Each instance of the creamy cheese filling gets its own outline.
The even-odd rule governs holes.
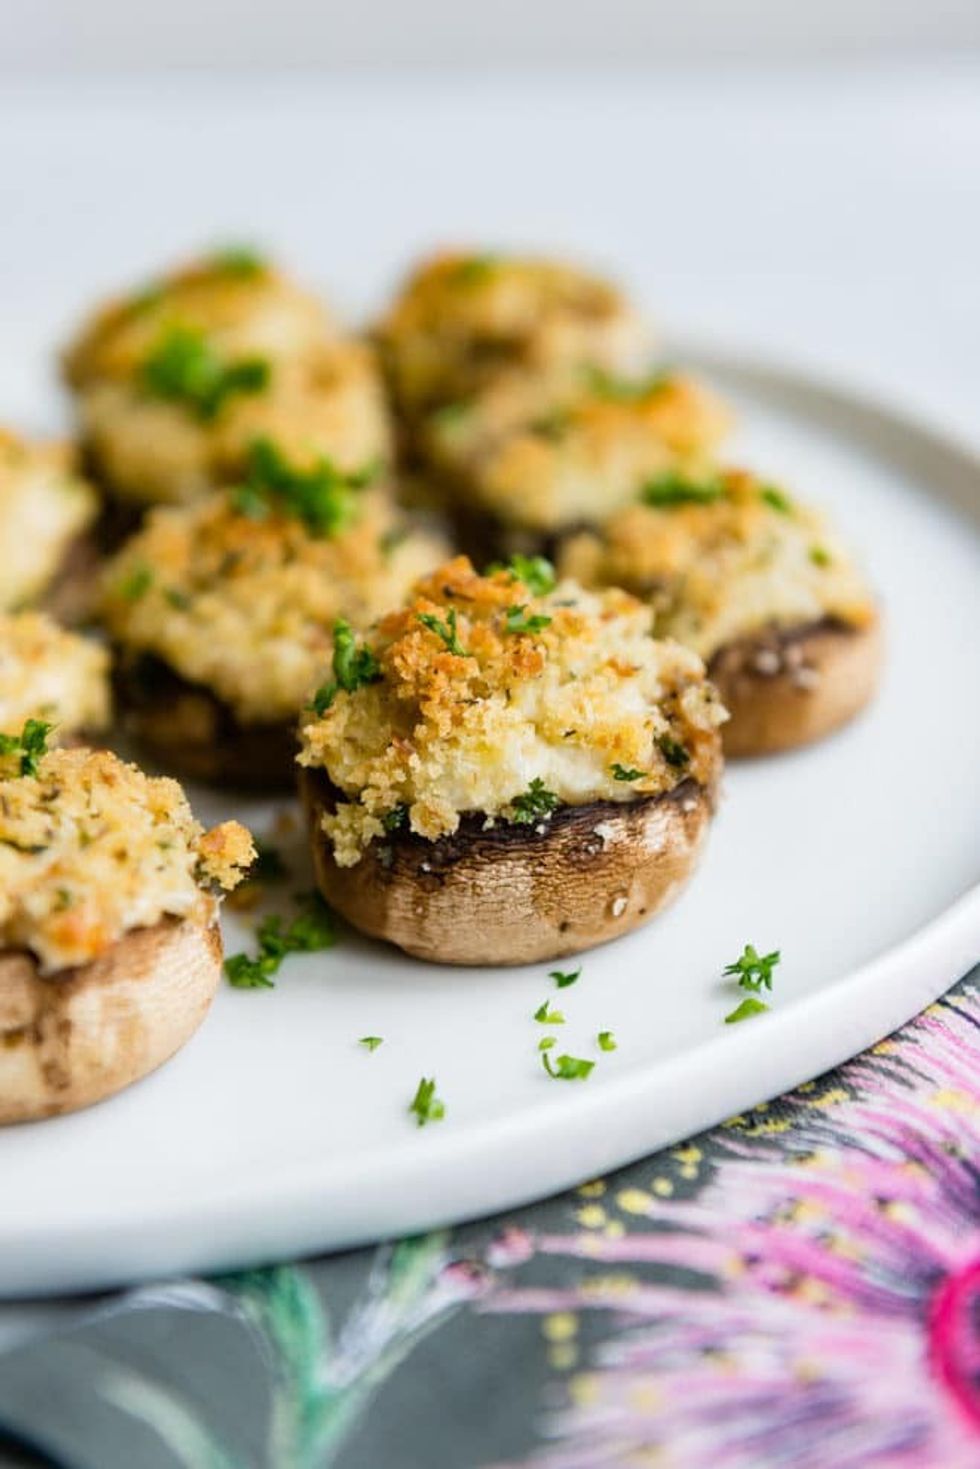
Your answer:
[[[344,473],[390,461],[392,450],[388,413],[379,373],[367,348],[357,341],[332,344],[300,361],[274,364],[262,391],[231,395],[212,418],[202,418],[183,404],[149,396],[136,380],[100,380],[79,392],[79,412],[83,438],[118,495],[153,503],[184,503],[199,498],[211,488],[235,482],[243,474],[251,445],[260,438],[272,438],[286,456],[299,464],[324,456]]]
[[[479,813],[488,820],[544,821],[555,806],[601,800],[620,802],[665,792],[686,776],[708,781],[717,762],[718,726],[725,717],[698,657],[677,645],[652,639],[647,609],[623,592],[590,593],[567,581],[540,595],[507,571],[480,578],[462,557],[427,578],[402,610],[385,618],[365,639],[380,675],[353,690],[339,689],[323,712],[303,719],[301,763],[322,770],[347,798],[323,822],[340,865],[355,864],[367,844],[402,817],[414,831],[432,840],[456,830],[462,813]]]
[[[127,652],[156,655],[188,681],[204,685],[231,708],[242,723],[265,723],[294,718],[329,657],[334,623],[339,616],[363,626],[400,601],[413,582],[442,559],[446,549],[440,537],[404,527],[382,492],[361,491],[358,516],[350,527],[333,535],[314,536],[296,517],[278,514],[255,519],[238,511],[231,496],[217,495],[193,506],[154,510],[142,531],[131,539],[106,570],[104,616],[112,635]]]
[[[565,364],[588,363],[625,372],[639,367],[648,347],[647,327],[614,287],[600,278],[559,262],[495,255],[469,255],[447,252],[422,263],[412,274],[379,329],[395,393],[403,410],[410,413],[458,398],[492,379],[503,368],[532,364],[537,372],[548,372]]]
[[[717,484],[720,493],[708,503],[677,503],[668,507],[634,504],[609,520],[601,532],[583,534],[567,542],[561,560],[562,571],[590,586],[618,585],[649,599],[654,610],[656,634],[678,639],[707,660],[723,646],[769,626],[793,628],[831,616],[858,627],[867,625],[875,615],[874,599],[850,555],[822,516],[792,499],[782,488],[748,473],[732,470],[693,483]]]
[[[28,718],[40,719],[55,726],[56,738],[80,731],[95,732],[106,727],[110,714],[108,650],[94,641],[61,629],[47,614],[26,612],[0,616],[0,733],[18,733]]]
[[[210,924],[216,912],[215,888],[233,888],[255,855],[250,835],[234,821],[206,832],[193,817],[180,786],[171,779],[149,777],[108,752],[57,749],[41,757],[36,774],[16,775],[16,756],[7,757],[0,773],[0,948],[29,949],[46,974],[91,961],[133,929],[150,926],[170,915]]]
[[[72,473],[67,448],[56,444],[32,444],[0,430],[0,609],[14,608],[41,594],[56,573],[72,541],[92,522],[96,512],[96,499],[92,489]]]

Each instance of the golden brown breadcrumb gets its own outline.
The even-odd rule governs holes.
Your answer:
[[[36,774],[13,774],[8,759],[5,778],[0,779],[0,948],[28,949],[46,973],[90,962],[132,929],[149,927],[168,915],[209,923],[217,910],[211,887],[233,888],[254,858],[254,846],[247,830],[232,820],[207,833],[194,818],[180,786],[174,780],[150,777],[108,752],[59,748],[41,757]]]
[[[83,731],[93,733],[106,728],[110,713],[108,649],[95,641],[65,630],[45,613],[27,612],[0,615],[0,733],[17,733],[31,717],[54,725],[56,738]]]
[[[744,470],[732,469],[692,477],[693,492],[709,496],[701,503],[685,501],[682,476],[676,504],[635,504],[616,513],[600,531],[584,533],[567,541],[560,559],[561,572],[593,587],[617,585],[651,601],[657,635],[677,638],[707,660],[723,646],[765,627],[795,627],[831,616],[858,627],[867,626],[875,614],[874,600],[858,570],[822,516],[791,498],[782,487]]]
[[[267,723],[295,716],[331,652],[333,623],[341,616],[361,627],[401,600],[415,579],[443,558],[446,546],[438,535],[407,528],[382,492],[359,491],[353,524],[333,535],[314,536],[298,517],[277,512],[258,519],[237,510],[233,495],[218,494],[189,507],[158,509],[108,566],[105,577],[104,619],[113,637],[128,654],[155,654],[186,680],[209,687],[245,723]]]
[[[528,792],[544,788],[557,805],[600,800],[625,801],[671,789],[684,775],[705,779],[717,761],[718,727],[724,716],[698,658],[675,644],[655,641],[649,634],[649,612],[621,590],[591,593],[567,581],[537,595],[509,569],[480,577],[465,558],[456,558],[419,583],[404,607],[386,616],[364,639],[379,674],[352,692],[340,689],[302,720],[302,765],[321,767],[346,798],[323,822],[339,865],[356,864],[366,845],[402,816],[414,832],[431,839],[456,831],[462,813],[481,812],[489,820],[523,819]]]

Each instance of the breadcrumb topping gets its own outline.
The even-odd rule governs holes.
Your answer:
[[[127,380],[133,376],[164,333],[175,325],[204,333],[215,350],[227,357],[258,355],[271,360],[295,360],[309,352],[318,353],[325,338],[336,329],[323,303],[268,263],[254,258],[245,270],[240,252],[217,252],[163,276],[131,294],[104,304],[85,322],[64,356],[64,372],[70,384],[76,389],[107,378]]]
[[[603,518],[635,498],[647,478],[677,463],[695,466],[705,461],[732,425],[729,411],[713,393],[692,379],[670,374],[628,393],[624,383],[620,396],[579,383],[577,390],[553,396],[549,407],[494,435],[492,418],[504,419],[501,388],[462,407],[460,414],[437,416],[434,432],[436,460],[462,476],[471,497],[497,519],[509,525],[547,533]],[[505,410],[515,412],[512,392]]]
[[[37,774],[0,779],[0,948],[29,949],[44,972],[51,973],[96,959],[132,929],[151,926],[167,915],[210,924],[216,915],[217,899],[213,889],[233,889],[255,857],[252,840],[245,828],[231,820],[207,832],[194,818],[179,784],[168,778],[152,778],[108,752],[58,748],[42,757]]]
[[[387,464],[392,452],[388,412],[380,376],[373,354],[366,345],[355,340],[324,344],[294,361],[281,361],[270,367],[267,384],[259,391],[229,395],[212,417],[202,419],[183,404],[147,395],[138,379],[99,381],[80,394],[79,411],[82,433],[101,470],[120,496],[157,503],[182,503],[199,498],[211,488],[233,483],[242,474],[251,444],[258,438],[272,438],[286,455],[301,465],[324,455],[341,471],[353,472],[371,463]]]
[[[93,521],[98,506],[91,488],[73,472],[71,448],[61,443],[33,443],[0,427],[0,609],[15,608],[42,593],[58,569],[71,542]]]
[[[504,368],[526,365],[543,374],[576,362],[621,371],[637,367],[646,353],[647,329],[614,286],[600,278],[559,262],[541,259],[443,252],[417,266],[378,329],[397,402],[410,416],[473,392]]]
[[[561,558],[561,571],[592,587],[617,585],[649,600],[655,612],[655,634],[675,638],[707,660],[726,644],[766,627],[793,627],[833,616],[860,628],[875,618],[874,600],[857,568],[821,515],[791,499],[782,488],[746,471],[731,468],[702,481],[718,488],[716,497],[704,503],[680,503],[662,507],[636,503],[611,518],[599,533],[584,533],[568,541]]]
[[[443,559],[446,547],[439,536],[406,528],[382,492],[359,491],[359,514],[351,526],[335,535],[314,536],[297,517],[275,513],[257,519],[237,511],[231,495],[217,494],[193,506],[157,509],[106,569],[103,615],[112,635],[128,654],[155,654],[187,681],[204,685],[230,706],[241,723],[265,723],[294,718],[317,681],[332,646],[333,623],[340,616],[361,627],[401,600],[415,579]]]
[[[649,634],[649,611],[621,590],[591,593],[566,580],[540,596],[508,569],[481,577],[462,556],[444,565],[418,584],[405,606],[385,617],[363,640],[377,664],[377,677],[352,691],[339,690],[322,714],[308,713],[302,723],[301,764],[321,768],[346,798],[323,821],[339,865],[354,865],[368,844],[400,821],[431,841],[457,830],[461,814],[477,812],[493,820],[526,820],[536,809],[601,800],[621,802],[665,792],[686,776],[707,782],[717,762],[718,726],[726,716],[697,656],[675,644],[655,641]]]
[[[110,711],[108,649],[92,640],[62,629],[52,618],[40,612],[0,615],[0,733],[18,733],[27,719],[40,719],[55,726],[55,738],[80,731],[95,732],[107,727]]]

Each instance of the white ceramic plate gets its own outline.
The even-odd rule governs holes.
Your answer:
[[[274,992],[222,992],[203,1031],[171,1065],[120,1097],[84,1114],[0,1132],[0,1290],[8,1294],[90,1288],[173,1271],[212,1269],[354,1244],[494,1211],[549,1193],[661,1147],[821,1072],[877,1039],[935,998],[980,955],[977,629],[980,625],[980,471],[969,453],[885,410],[785,372],[694,355],[741,407],[745,429],[734,452],[829,506],[866,559],[883,598],[889,636],[888,671],[875,709],[848,730],[812,751],[733,769],[703,868],[675,908],[644,931],[583,956],[581,980],[556,996],[543,965],[517,970],[456,971],[423,965],[349,935],[330,953],[288,961]],[[720,972],[746,941],[782,951],[771,1014],[732,1028],[722,1023],[735,1001]],[[548,996],[567,1014],[561,1048],[598,1061],[586,1083],[552,1082],[541,1069],[533,1011]],[[436,1077],[447,1118],[420,1131],[405,1110],[421,1075]],[[270,829],[274,808],[253,802],[233,811],[260,832]],[[232,813],[228,804],[194,791],[196,806],[208,820]],[[230,952],[248,944],[247,929],[231,915],[224,926]],[[614,1030],[619,1049],[599,1055],[594,1037]],[[310,885],[297,836],[295,888]],[[373,1055],[356,1044],[367,1032],[385,1037]]]

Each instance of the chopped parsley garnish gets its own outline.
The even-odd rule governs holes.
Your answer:
[[[670,766],[679,769],[687,765],[690,761],[690,754],[682,744],[665,733],[657,737],[656,743],[663,757]]]
[[[538,1049],[540,1053],[551,1049],[556,1045],[556,1037],[552,1036],[544,1036],[538,1042]]]
[[[273,441],[263,437],[250,444],[247,478],[234,492],[235,509],[253,519],[263,519],[275,510],[301,520],[314,537],[330,537],[345,529],[354,517],[357,505],[356,493],[374,478],[378,470],[378,464],[371,464],[354,473],[342,473],[324,456],[308,469],[297,469],[287,461]]]
[[[138,563],[120,579],[116,586],[117,594],[124,600],[128,602],[136,602],[144,596],[153,584],[154,574],[151,568],[144,563]]]
[[[675,470],[668,470],[646,482],[641,491],[641,499],[645,504],[659,508],[668,508],[686,504],[710,504],[721,498],[725,492],[723,483],[719,479],[709,478],[696,479]]]
[[[641,770],[633,768],[628,768],[617,762],[612,765],[611,770],[615,781],[622,782],[631,782],[643,778],[645,772]]]
[[[384,1039],[379,1036],[368,1035],[360,1038],[358,1044],[365,1048],[367,1051],[372,1052],[382,1045]]]
[[[529,615],[525,604],[509,606],[506,610],[505,632],[512,634],[532,634],[540,631],[551,624],[552,620],[551,616],[543,614],[535,614]]]
[[[214,271],[223,275],[242,278],[252,278],[264,274],[267,268],[266,262],[260,254],[252,248],[244,246],[229,246],[215,252],[209,257],[208,265]]]
[[[667,388],[673,379],[673,374],[668,370],[660,369],[641,378],[625,378],[591,366],[587,371],[588,385],[594,395],[608,401],[627,404],[638,402],[651,395]]]
[[[353,692],[365,684],[378,681],[381,676],[379,664],[373,652],[365,645],[358,647],[355,635],[349,623],[343,619],[337,619],[334,625],[334,649],[333,668],[339,687],[348,692]]]
[[[573,971],[564,972],[559,970],[550,971],[549,977],[554,980],[557,988],[562,989],[568,987],[576,982],[582,973],[581,966]]]
[[[235,394],[253,394],[263,391],[269,383],[271,372],[269,363],[260,357],[249,357],[226,363],[216,354],[203,333],[184,327],[174,326],[166,333],[142,364],[141,375],[143,387],[153,396],[185,405],[205,421],[214,418],[229,397]]]
[[[737,1023],[754,1016],[768,1011],[770,1007],[763,1001],[751,996],[746,996],[736,1008],[725,1017],[724,1024],[730,1024]]]
[[[559,1055],[553,1062],[547,1051],[543,1051],[541,1057],[544,1068],[552,1078],[566,1080],[585,1080],[594,1068],[595,1062],[581,1058],[577,1058],[566,1054]]]
[[[460,644],[457,631],[457,614],[455,608],[449,608],[445,622],[433,613],[418,613],[417,618],[420,623],[439,637],[449,652],[454,655],[465,657],[473,656]]]
[[[510,819],[512,823],[532,825],[549,817],[561,804],[558,796],[546,788],[541,778],[536,777],[531,782],[526,792],[514,798],[510,804],[513,814]]]
[[[600,1031],[597,1036],[597,1042],[599,1049],[605,1052],[610,1052],[617,1049],[617,1043],[611,1031]]]
[[[350,623],[339,617],[334,624],[333,680],[320,686],[314,693],[310,706],[319,717],[323,716],[332,705],[338,688],[350,693],[356,692],[361,686],[378,681],[381,677],[380,667],[373,652],[364,645],[359,646]]]
[[[779,513],[788,515],[792,513],[793,507],[792,501],[778,486],[767,484],[761,487],[759,491],[760,497],[764,502]]]
[[[408,1111],[415,1115],[419,1128],[430,1122],[442,1120],[445,1115],[444,1103],[435,1094],[436,1083],[434,1078],[428,1079],[423,1077],[420,1081],[414,1097],[409,1106]]]
[[[818,545],[810,548],[809,554],[809,558],[812,563],[819,567],[826,567],[832,564],[832,558],[829,552],[823,547]]]
[[[498,268],[499,258],[492,254],[486,253],[465,258],[457,263],[452,273],[452,280],[457,284],[465,286],[474,286],[484,283]]]
[[[47,753],[47,740],[54,728],[53,724],[34,718],[29,718],[25,722],[19,735],[0,733],[0,755],[19,757],[19,776],[37,777],[40,759]]]
[[[408,818],[409,809],[407,804],[399,804],[384,814],[381,819],[385,832],[394,832],[404,827]]]
[[[505,563],[496,562],[487,567],[486,575],[490,575],[498,571],[507,571],[513,579],[521,581],[534,596],[544,596],[554,589],[557,580],[554,565],[544,556],[530,556],[515,554]]]
[[[560,442],[567,434],[573,424],[573,417],[569,409],[557,408],[543,414],[531,422],[529,426],[531,432],[537,436],[551,442]]]
[[[753,945],[746,944],[739,958],[726,966],[722,973],[726,976],[735,977],[741,988],[755,992],[764,988],[771,991],[772,985],[773,971],[780,961],[781,955],[779,950],[760,956]]]
[[[258,954],[254,957],[244,954],[234,955],[225,960],[224,968],[226,976],[233,987],[246,989],[274,987],[272,978],[288,954],[316,952],[332,947],[337,940],[333,915],[320,896],[314,893],[304,899],[306,906],[284,929],[280,915],[271,915],[264,919],[257,929]]]
[[[169,587],[163,590],[166,601],[177,610],[188,610],[192,604],[192,599],[188,594],[177,588]]]
[[[535,1012],[533,1016],[534,1020],[542,1024],[552,1025],[565,1023],[565,1016],[562,1012],[555,1010],[550,1010],[548,1001],[546,999]]]
[[[439,431],[451,431],[463,422],[470,412],[472,407],[471,401],[465,398],[448,402],[433,410],[431,417],[431,421]]]

